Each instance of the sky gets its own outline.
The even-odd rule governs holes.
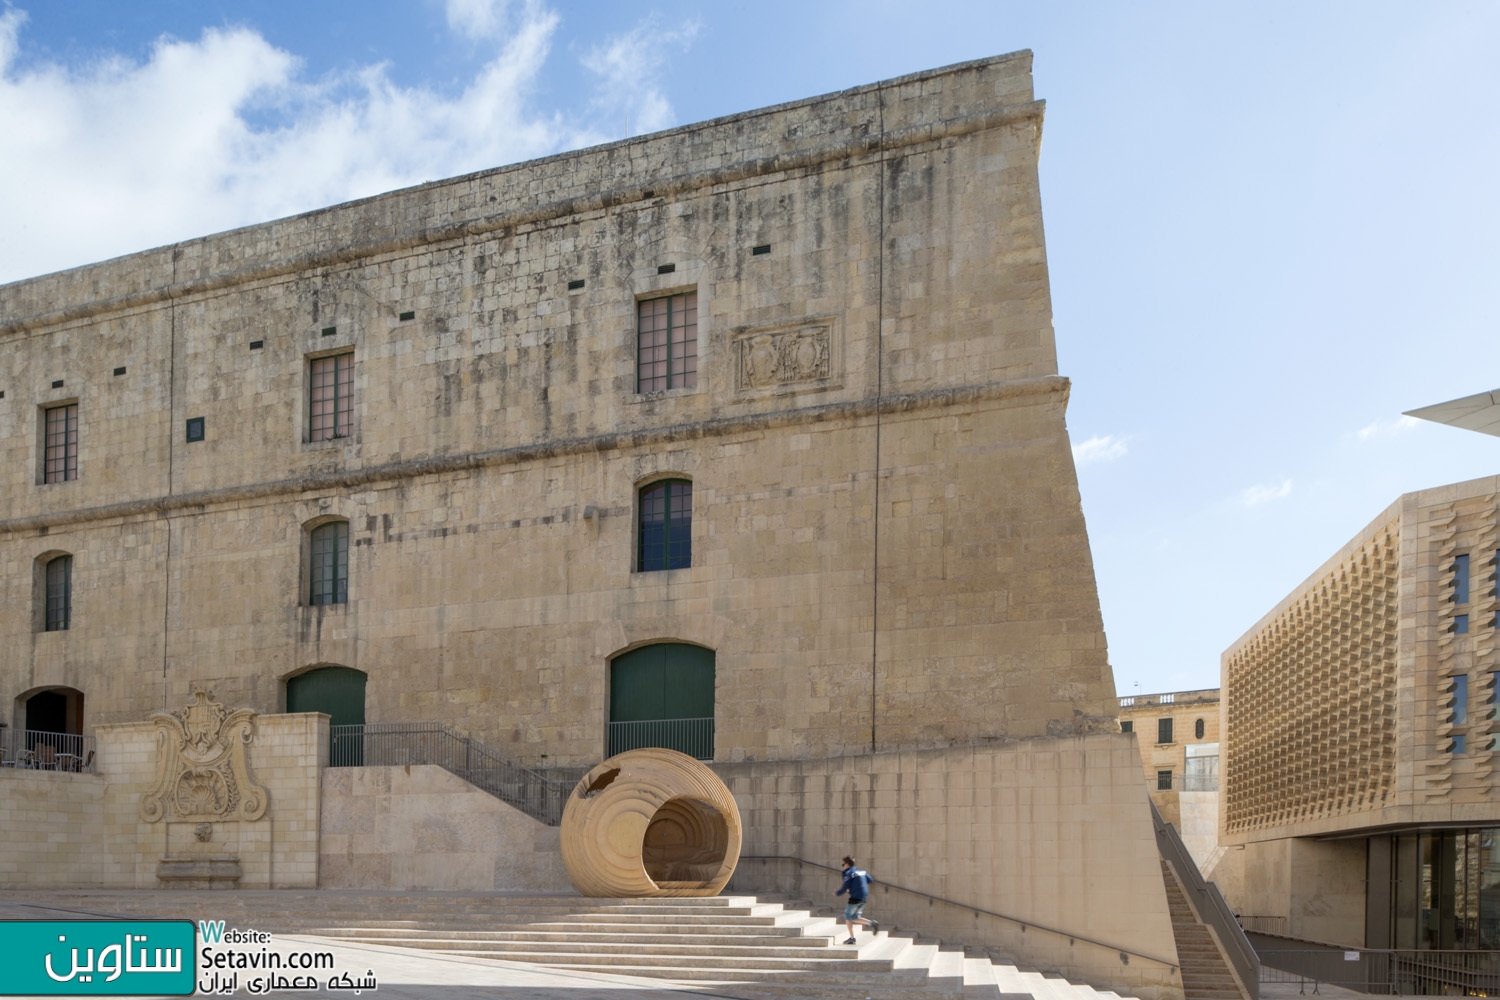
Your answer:
[[[0,1],[0,283],[406,186],[1017,49],[1032,49],[1037,96],[1048,102],[1040,171],[1060,370],[1074,382],[1068,416],[1117,689],[1123,695],[1218,686],[1220,653],[1402,493],[1500,472],[1500,439],[1402,417],[1404,410],[1500,387],[1500,3],[1074,3],[668,0],[656,3],[469,0],[136,0]]]

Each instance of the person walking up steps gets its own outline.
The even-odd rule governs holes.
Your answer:
[[[843,861],[843,883],[835,896],[842,896],[847,891],[850,895],[845,907],[844,919],[849,937],[843,943],[850,946],[856,943],[854,924],[858,923],[869,927],[872,935],[879,932],[879,921],[862,917],[862,912],[867,900],[869,883],[873,880],[866,871],[857,867],[852,856],[844,856]]]

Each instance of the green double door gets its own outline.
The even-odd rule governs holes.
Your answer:
[[[363,726],[365,722],[365,693],[367,677],[363,672],[347,667],[330,666],[318,668],[289,679],[287,683],[287,711],[292,713],[303,712],[322,712],[330,715],[332,731],[330,753],[330,766],[358,766],[363,764],[363,733],[357,729],[341,729],[337,727]]]
[[[715,655],[712,650],[687,644],[661,643],[639,648],[615,658],[611,665],[608,755],[642,747],[668,747],[701,759],[713,758]]]

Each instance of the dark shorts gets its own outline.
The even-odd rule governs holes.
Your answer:
[[[866,900],[850,900],[846,905],[844,913],[844,921],[850,921],[859,919],[866,904]]]

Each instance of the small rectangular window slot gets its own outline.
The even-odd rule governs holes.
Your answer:
[[[659,265],[657,272],[659,274],[666,274],[675,272],[675,263],[671,264],[665,264]]]
[[[51,388],[55,389],[64,387],[64,380],[54,380],[51,384]]]
[[[768,255],[771,251],[771,244],[756,245],[752,249],[752,255]]]
[[[567,287],[568,291],[578,290],[585,287],[585,279],[573,279],[568,282]]]
[[[336,335],[338,327],[334,326],[322,328],[321,335],[325,337]]]
[[[4,398],[5,394],[3,390],[0,390],[0,399]]]
[[[189,443],[203,441],[205,436],[205,417],[197,417],[186,420],[186,441]]]
[[[260,350],[264,347],[264,340],[256,340],[249,343],[249,350]]]
[[[113,368],[113,375],[117,377],[118,376],[124,376],[127,372],[127,368],[124,366]]]
[[[399,314],[398,320],[402,322],[414,321],[415,317],[415,311],[406,311]]]

